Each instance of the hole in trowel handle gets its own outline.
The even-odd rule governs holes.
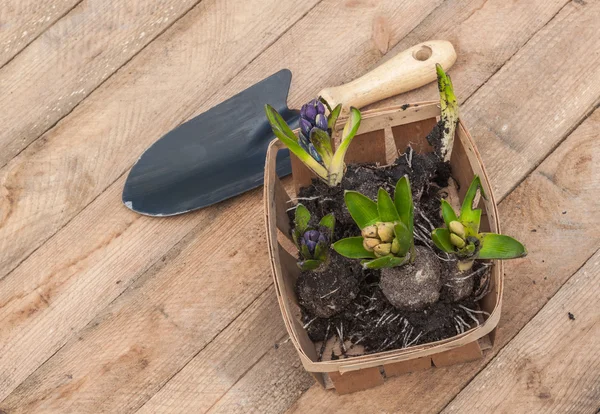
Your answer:
[[[425,61],[431,57],[432,55],[432,50],[430,47],[426,46],[422,46],[417,50],[413,51],[413,56],[416,60],[421,61]]]

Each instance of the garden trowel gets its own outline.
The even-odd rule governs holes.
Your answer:
[[[205,207],[245,192],[262,185],[266,150],[271,140],[275,138],[265,115],[264,108],[267,103],[274,107],[293,129],[297,128],[299,112],[287,108],[287,96],[291,81],[291,71],[283,69],[169,132],[148,148],[133,167],[127,179],[123,192],[123,202],[129,208],[141,214],[153,216],[172,216]],[[352,106],[359,108],[378,101],[422,86],[436,79],[435,63],[439,63],[447,71],[457,59],[452,45],[449,41],[433,40],[416,45],[400,53],[361,77],[347,84],[322,90],[318,95],[327,100],[332,107],[341,102],[345,108]],[[279,177],[291,173],[289,153],[281,151],[277,164]]]

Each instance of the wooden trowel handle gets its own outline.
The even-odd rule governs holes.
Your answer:
[[[344,110],[351,106],[360,108],[370,104],[417,88],[436,80],[435,64],[439,63],[446,71],[456,62],[456,53],[451,43],[444,40],[431,40],[416,45],[400,53],[361,77],[343,85],[323,89],[319,95],[328,101],[332,107],[340,103],[344,104]]]

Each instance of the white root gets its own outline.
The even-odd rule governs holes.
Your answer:
[[[346,354],[347,351],[344,343],[343,330],[343,325],[340,321],[340,325],[339,329],[336,325],[336,330],[338,334],[338,336],[340,340],[340,344],[343,354]]]
[[[412,345],[418,341],[418,340],[421,336],[423,332],[421,331],[412,341],[407,344],[407,347]]]
[[[464,321],[458,314],[456,317],[460,322],[461,323],[463,324],[466,329],[466,330],[470,329],[470,325]]]
[[[314,317],[313,319],[306,323],[303,327],[305,329],[313,323],[317,318],[318,317]]]
[[[329,296],[338,291],[341,287],[341,286],[336,289],[322,296],[320,296],[320,299],[323,299]]]
[[[465,280],[469,278],[484,272],[486,270],[492,265],[490,264],[484,263],[482,267],[475,271],[463,277],[456,277],[451,279],[451,280],[456,281],[460,281]]]
[[[480,324],[478,319],[474,317],[472,313],[468,312],[465,313],[476,323],[476,326],[479,326]]]
[[[419,214],[430,226],[432,231],[433,229],[434,231],[435,227],[432,223],[425,215],[422,211],[419,210]]]
[[[376,324],[375,327],[378,327],[385,316],[387,316],[390,311],[391,310],[388,310],[382,314],[380,318]]]
[[[491,315],[488,312],[484,311],[480,311],[468,308],[462,305],[459,305],[459,307],[460,307],[465,310],[465,311],[474,313],[479,314],[483,314],[487,316]]]

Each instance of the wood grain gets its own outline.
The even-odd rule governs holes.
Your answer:
[[[198,299],[180,299],[179,295],[185,295],[188,286],[195,283],[196,274],[181,272],[186,266],[197,266],[204,263],[197,258],[205,256],[210,246],[192,248],[193,253],[186,251],[185,259],[175,259],[186,245],[203,233],[199,229],[208,226],[212,220],[222,219],[218,223],[237,223],[246,213],[242,212],[243,204],[237,205],[240,212],[233,215],[222,215],[217,210],[207,210],[205,213],[185,217],[190,221],[187,228],[183,221],[156,222],[157,224],[149,225],[152,220],[140,218],[135,222],[137,234],[115,231],[123,227],[132,218],[115,207],[115,210],[103,211],[112,204],[117,205],[122,182],[117,181],[103,194],[96,198],[120,174],[118,170],[135,158],[128,158],[129,151],[138,153],[161,133],[142,125],[146,123],[154,127],[177,122],[205,108],[196,101],[202,95],[184,96],[180,91],[171,93],[165,85],[162,105],[170,112],[164,116],[160,111],[162,106],[151,103],[143,93],[145,88],[151,89],[162,79],[153,70],[162,72],[165,78],[184,67],[185,47],[191,48],[185,37],[193,35],[180,33],[188,31],[193,19],[198,19],[199,13],[178,26],[179,34],[175,29],[166,33],[173,40],[184,43],[179,50],[168,49],[159,39],[153,43],[162,44],[136,59],[118,74],[119,79],[104,86],[86,100],[92,103],[80,112],[77,110],[60,124],[52,134],[46,135],[55,139],[46,144],[53,147],[40,158],[32,156],[35,152],[29,153],[29,161],[22,164],[23,170],[49,158],[78,159],[85,152],[77,153],[78,156],[70,156],[65,146],[56,144],[59,136],[66,140],[78,135],[81,126],[94,124],[97,129],[111,131],[110,141],[100,144],[90,125],[77,142],[84,150],[94,154],[94,163],[99,162],[98,168],[81,168],[82,161],[73,163],[76,165],[61,171],[74,171],[78,174],[87,173],[98,181],[98,185],[83,195],[82,199],[70,199],[68,204],[64,192],[69,190],[60,190],[66,183],[47,190],[39,199],[51,198],[58,189],[59,195],[56,199],[59,207],[53,207],[52,213],[40,218],[35,211],[38,203],[30,196],[19,208],[29,213],[23,214],[17,223],[34,227],[38,234],[35,238],[32,232],[26,242],[33,246],[31,251],[41,244],[42,241],[68,223],[46,246],[44,246],[21,265],[30,270],[20,273],[22,279],[12,278],[12,274],[7,278],[13,287],[8,297],[13,299],[21,294],[31,294],[28,304],[32,304],[39,270],[47,276],[53,272],[39,265],[47,262],[55,266],[55,270],[64,267],[74,274],[68,280],[82,278],[81,289],[74,292],[63,289],[63,292],[72,292],[63,299],[73,302],[66,312],[64,308],[53,314],[54,304],[45,309],[40,298],[38,301],[42,306],[34,314],[44,314],[47,319],[38,325],[37,321],[30,321],[28,325],[10,326],[8,330],[20,339],[12,343],[16,350],[21,347],[23,353],[16,355],[19,358],[10,369],[4,370],[6,361],[2,361],[2,373],[25,375],[20,370],[24,362],[28,370],[46,358],[36,359],[30,366],[28,359],[30,354],[37,352],[37,346],[41,347],[40,353],[49,356],[71,336],[71,327],[75,333],[85,324],[86,318],[92,318],[100,309],[123,291],[123,283],[130,284],[145,271],[154,258],[160,262],[143,276],[131,289],[126,291],[118,301],[93,322],[83,333],[94,339],[93,345],[89,341],[83,346],[74,347],[73,342],[48,362],[48,365],[59,371],[62,361],[69,359],[68,354],[72,351],[77,356],[80,367],[92,362],[89,372],[78,372],[77,382],[69,382],[70,373],[64,370],[53,376],[50,373],[52,368],[37,372],[19,390],[4,402],[12,407],[26,407],[26,402],[43,405],[42,395],[54,401],[55,410],[60,411],[59,404],[66,402],[81,409],[100,406],[105,408],[126,407],[127,410],[140,404],[159,388],[168,376],[166,371],[175,372],[177,366],[184,366],[186,359],[176,354],[173,358],[178,360],[170,362],[170,368],[161,371],[166,376],[160,379],[153,377],[148,379],[138,373],[137,369],[147,363],[135,356],[146,351],[134,345],[152,343],[158,354],[169,353],[181,346],[193,342],[193,345],[178,351],[190,359],[215,332],[207,333],[201,340],[185,338],[182,340],[169,324],[149,323],[138,329],[136,324],[152,319],[148,315],[148,308],[141,309],[148,295],[140,293],[140,286],[156,278],[164,278],[167,286],[175,280],[174,274],[184,279],[167,301],[172,306],[180,305],[181,319],[190,332],[197,332],[198,327],[190,324],[203,324],[216,308],[218,312],[229,305],[224,301],[206,302],[202,310],[185,313],[186,300],[197,305]],[[367,47],[372,40],[365,37],[365,54],[343,44],[346,38],[343,35],[332,41],[339,42],[341,51],[339,55],[325,59],[311,59],[321,48],[307,38],[302,47],[295,45],[303,39],[301,32],[290,31],[278,42],[265,52],[265,59],[261,56],[222,90],[218,91],[206,105],[220,102],[224,98],[263,77],[279,64],[299,69],[294,72],[302,74],[294,79],[291,101],[297,104],[326,85],[340,83],[374,66],[381,56],[381,40],[375,45],[376,49],[372,52]],[[482,44],[477,51],[469,56],[477,69],[473,75],[486,79],[501,65],[500,60],[491,58],[492,54],[509,57],[529,36],[549,19],[554,12],[555,2],[542,9],[539,2],[527,7],[521,5],[505,5],[514,15],[507,14],[506,21],[514,22],[518,30],[510,26],[499,30],[493,46]],[[120,100],[121,102],[137,102],[139,106],[149,106],[152,114],[141,116],[139,120],[133,117],[134,122],[128,122],[129,117],[113,117],[117,113],[114,106],[105,107],[111,100]],[[479,18],[480,13],[487,13],[487,25],[480,26],[488,33],[491,22],[504,10],[496,3],[496,9],[487,9],[487,6],[478,11],[474,7],[475,1],[460,9],[461,11],[473,7],[471,20]],[[252,286],[256,279],[246,279],[253,274],[241,264],[236,271],[243,270],[233,276],[226,275],[230,284],[244,283],[246,281]],[[301,22],[304,31],[324,27],[318,20],[320,16],[327,21],[328,14],[309,14],[307,19]],[[390,35],[392,45],[404,30],[413,24],[405,19],[396,26],[381,23],[382,17],[388,14],[377,11],[377,23],[389,28],[401,26],[396,37]],[[245,378],[235,386],[238,398],[261,377],[254,372],[253,381],[246,381]],[[127,384],[136,391],[127,391],[144,395],[124,396],[109,385],[113,382]],[[358,12],[370,12],[375,6],[368,2],[354,2],[343,3]],[[185,80],[169,80],[171,88],[195,85],[193,76],[184,72]],[[460,388],[452,387],[452,378],[449,374],[445,379],[444,386],[435,389],[449,396],[453,389],[455,393]],[[152,59],[152,54],[163,53],[171,58],[175,54],[175,63],[170,61],[166,65],[162,56],[160,68],[153,68],[153,64],[159,61]],[[165,259],[168,262],[179,260],[173,268],[163,270],[161,255],[175,244],[176,246]],[[92,235],[99,235],[104,231],[116,235],[105,244],[97,244],[98,236],[85,237],[87,231]],[[72,259],[64,260],[57,253],[71,251],[74,239],[78,247]],[[484,32],[479,33],[472,26],[468,31],[464,25],[460,36],[483,36]],[[341,23],[340,33],[350,33],[357,30],[345,27],[354,23],[350,18],[349,23]],[[340,71],[328,70],[331,59],[340,62]],[[109,153],[98,161],[95,160],[98,149],[109,149]],[[46,381],[56,387],[65,386],[54,393],[50,385],[41,391],[39,387]],[[119,301],[127,299],[127,314],[119,317],[118,313],[123,311]],[[228,71],[225,76],[213,78],[212,87],[233,73]],[[281,393],[295,384],[276,383]],[[260,293],[253,291],[238,293],[247,296],[249,301]],[[92,200],[96,200],[72,222],[68,222]],[[9,186],[12,191],[10,199],[21,200],[19,197],[11,197],[18,192],[19,186]],[[117,366],[112,375],[97,368],[106,365],[110,373],[112,366]],[[295,356],[292,352],[281,360],[289,364]],[[122,269],[125,280],[111,278]],[[103,255],[114,256],[116,261],[105,263]],[[235,319],[235,313],[223,316],[223,322]],[[56,324],[61,330],[56,336],[50,331]],[[419,392],[428,394],[431,392],[423,383]],[[184,237],[191,226],[198,225],[198,229]],[[146,385],[135,385],[136,378],[142,378]],[[147,252],[148,243],[154,243],[155,250]],[[138,259],[129,268],[125,266],[133,258]],[[239,199],[237,202],[246,203],[253,197]],[[182,112],[173,113],[175,110],[168,105],[182,109]],[[212,238],[209,245],[223,241]],[[104,385],[94,385],[98,377]],[[85,260],[87,252],[97,251]],[[237,47],[242,40],[231,40]],[[104,405],[98,403],[102,398],[108,400]],[[230,396],[224,396],[224,401],[233,401]],[[115,136],[126,135],[128,138],[115,139]],[[276,357],[281,354],[269,353],[266,355]],[[44,145],[37,146],[36,151],[44,149]],[[268,358],[261,367],[269,366]],[[131,132],[131,136],[123,132],[124,128]],[[284,395],[287,405],[292,401]],[[264,255],[264,249],[254,255]],[[210,16],[217,20],[216,11]],[[485,54],[488,48],[491,50],[489,57]],[[183,236],[183,240],[179,246],[176,243]],[[223,14],[228,9],[218,9]],[[213,45],[213,53],[219,46]],[[198,272],[206,272],[203,266]],[[22,282],[26,289],[20,290]],[[456,24],[456,21],[449,21],[448,24]],[[228,63],[223,66],[227,72]],[[66,282],[57,288],[73,282]],[[239,60],[240,54],[233,56]],[[562,199],[552,199],[560,203]],[[90,286],[90,280],[96,284]],[[162,367],[162,362],[156,363]],[[55,241],[62,240],[62,244]]]
[[[241,70],[240,63],[250,61],[315,4],[316,0],[298,6],[286,1],[277,7],[278,13],[267,26],[253,19],[270,6],[263,1],[259,7],[245,1],[243,9],[235,3],[212,0],[202,3],[135,57],[117,76],[110,79],[72,112],[69,118],[46,133],[0,171],[0,278],[6,274],[47,239],[62,227],[126,171],[149,145],[188,117],[191,110],[196,111],[203,100]],[[240,24],[231,8],[247,18]],[[229,28],[222,33],[214,27]],[[182,96],[181,89],[191,92]],[[230,96],[240,90],[232,90]]]
[[[596,306],[600,291],[600,250],[581,268],[498,355],[449,405],[442,413],[480,413],[484,412],[505,413],[565,413],[595,413],[600,401],[600,340],[600,307]],[[574,316],[574,320],[569,319],[569,312]]]
[[[480,2],[470,2],[468,11],[461,7],[457,8],[462,17],[447,21],[449,10],[444,2],[425,22],[432,31],[437,25],[443,29],[462,21],[465,15],[471,15],[470,19],[474,20],[483,24],[468,27],[468,23],[458,23],[460,40],[453,39],[455,45],[473,47],[477,46],[477,53],[472,52],[467,54],[462,63],[461,73],[464,80],[470,80],[468,68],[472,68],[476,74],[475,79],[487,79],[482,77],[485,73],[489,77],[502,63],[499,59],[503,57],[507,59],[538,29],[546,22],[538,19],[542,17],[549,19],[560,9],[563,3],[532,2],[526,7],[518,3],[492,2],[486,7],[481,7]],[[441,370],[446,374],[444,386],[437,387],[435,392],[440,393],[440,399],[431,403],[439,408],[461,388],[452,382],[452,370],[460,367]],[[433,372],[429,374],[424,374],[413,389],[418,394],[429,395],[431,382],[435,382],[437,373]],[[489,44],[475,44],[479,36],[486,39],[491,35],[487,29],[490,23],[499,19],[505,22],[511,22],[515,25],[507,24],[503,27],[503,31],[494,32]],[[318,407],[324,400],[319,396],[315,405],[301,404],[297,412],[311,412],[309,407],[321,411]],[[342,406],[339,411],[355,411],[356,400],[350,396],[347,403]],[[381,399],[385,393],[395,395],[397,386],[393,388],[384,385],[385,390],[375,395],[373,399]],[[178,404],[175,396],[164,392],[164,396],[159,395],[165,404]],[[325,410],[335,411],[336,395],[330,395],[329,403],[325,405]],[[315,387],[301,401],[309,401],[322,391]],[[387,397],[384,409],[393,413],[394,407]],[[374,409],[369,406],[370,398],[364,400],[364,409],[368,411]],[[468,89],[475,90],[479,86],[469,82]],[[409,37],[420,30],[422,25],[417,28]],[[557,143],[562,137],[552,137]],[[176,377],[171,381],[185,381]],[[594,130],[586,125],[587,132]],[[432,409],[427,406],[423,411],[428,411]],[[252,394],[254,390],[249,388],[248,393]],[[462,371],[464,375],[468,377],[467,371]],[[434,32],[430,37],[438,37]],[[523,140],[527,141],[528,137],[522,136]],[[580,256],[576,260],[586,260]],[[404,380],[400,386],[406,386]],[[516,78],[513,83],[519,84]],[[431,16],[435,16],[435,20],[431,20]],[[457,66],[451,71],[457,71]],[[459,51],[459,60],[462,55]],[[455,72],[452,72],[455,80]],[[400,44],[407,42],[403,40]]]
[[[398,44],[397,48],[429,38],[444,38],[452,41],[457,50],[458,60],[450,71],[459,100],[464,102],[461,107],[461,113],[477,144],[491,176],[496,194],[502,198],[557,145],[557,141],[547,139],[547,135],[557,133],[563,138],[598,105],[600,96],[598,84],[594,80],[600,77],[600,55],[588,53],[594,46],[600,26],[600,7],[597,2],[525,2],[508,2],[488,0],[467,6],[465,2],[445,2],[408,37]],[[434,85],[428,86],[381,103],[376,106],[421,101],[435,94]],[[497,27],[498,30],[477,31],[476,27]],[[542,30],[531,38],[529,37],[543,26]],[[488,80],[489,75],[497,71],[497,75]],[[537,144],[525,148],[531,140]],[[528,140],[519,140],[523,136],[528,136]],[[551,23],[544,25],[553,16]],[[470,96],[477,89],[477,94]]]
[[[184,14],[200,0],[138,1],[123,2],[118,0],[104,1],[84,0],[35,40],[13,60],[0,71],[0,88],[10,99],[0,100],[0,123],[4,126],[0,131],[0,167],[4,165],[18,153],[67,114],[99,85]]]
[[[600,206],[591,195],[600,190],[600,143],[597,139],[597,131],[600,126],[600,111],[596,111],[570,135],[568,139],[499,205],[503,233],[516,237],[528,247],[528,256],[523,259],[505,262],[505,288],[502,311],[495,347],[486,353],[483,361],[416,373],[388,380],[383,386],[357,394],[341,397],[314,386],[300,398],[291,411],[300,413],[361,411],[365,410],[400,413],[436,412],[442,409],[529,321],[600,246]],[[417,394],[424,398],[414,398]]]
[[[3,0],[0,9],[0,68],[8,62],[38,36],[70,10],[78,4],[81,0],[58,0],[50,1],[22,0]]]
[[[68,313],[65,308],[59,309],[53,305],[10,326],[10,330],[15,333],[10,338],[6,339],[5,349],[12,349],[11,357],[0,361],[3,367],[11,367],[6,371],[12,373],[6,380],[6,391],[17,384],[42,362],[51,355],[64,344],[72,333],[76,332],[89,321],[88,316],[105,307],[108,301],[123,291],[123,286],[116,285],[112,276],[119,264],[115,263],[111,265],[100,260],[94,260],[79,262],[75,256],[75,261],[78,265],[78,271],[77,275],[65,275],[66,281],[62,284],[58,290],[54,292],[54,298],[48,302],[64,300],[68,302],[67,308],[69,309]],[[168,249],[177,243],[170,237],[183,237],[176,232],[183,231],[178,227],[175,228],[175,232],[168,236],[162,232],[173,232],[167,224],[163,224],[163,221],[143,218],[139,218],[137,222],[141,225],[148,225],[148,233],[145,235],[138,235],[131,238],[124,234],[111,240],[118,252],[124,251],[123,255],[118,254],[117,261],[127,261],[131,260],[127,255],[136,253],[124,253],[128,250],[122,243],[126,244],[132,248],[137,249],[139,255],[146,261],[151,261],[153,256],[156,261],[160,259],[160,252],[147,254],[145,245],[148,241],[143,240],[154,240],[158,249],[164,248]],[[187,342],[186,346],[175,346],[172,348],[178,351],[174,354],[167,352],[159,352],[161,361],[156,361],[157,364],[166,364],[172,372],[163,372],[159,375],[162,379],[154,378],[146,378],[144,381],[152,382],[152,385],[145,384],[155,390],[162,385],[161,381],[165,381],[171,375],[185,365],[202,346],[211,339],[236,316],[236,314],[226,313],[220,316],[216,315],[212,325],[217,331],[209,331],[199,334],[202,340],[186,338],[175,335],[177,340],[182,340]],[[232,220],[237,223],[241,221],[241,217],[245,217],[245,220],[252,220],[252,217],[259,217],[261,210],[260,203],[254,204],[248,201],[253,199],[244,198],[240,198],[228,202],[235,206],[235,215],[236,219],[228,218],[223,212],[223,205],[208,209],[203,210],[196,215],[188,215],[184,217],[188,220],[189,229],[195,225],[204,226],[211,222],[222,223],[227,223]],[[246,261],[262,263],[263,267],[261,268],[263,273],[257,271],[255,268],[242,265],[237,266],[238,272],[230,274],[225,270],[220,270],[215,278],[219,281],[223,271],[223,277],[233,277],[232,284],[236,286],[240,285],[245,286],[248,281],[254,281],[253,286],[257,285],[255,278],[259,275],[265,277],[270,284],[270,276],[265,254],[266,250],[264,246],[260,248],[260,241],[262,239],[264,232],[261,219],[256,219],[260,226],[260,231],[256,233],[257,243],[257,249],[253,250],[253,256],[246,256]],[[24,282],[12,276],[18,272],[17,270],[2,281],[7,288],[7,300],[17,297],[27,297],[19,303],[18,308],[24,310],[29,308],[35,300],[38,279],[35,275],[28,272],[18,273],[28,281]],[[71,122],[78,117],[84,118],[78,122],[92,122],[93,118],[98,116],[98,112],[91,112],[86,105],[92,105],[97,108],[97,105],[106,104],[106,97],[103,92],[104,88],[110,86],[114,81],[118,88],[114,89],[110,89],[110,93],[124,94],[126,96],[133,94],[136,89],[131,88],[125,93],[122,89],[126,89],[125,82],[131,83],[131,78],[127,77],[116,84],[118,77],[110,80],[94,94],[87,99],[66,121]],[[365,11],[365,7],[361,8],[356,6],[349,7],[341,11],[335,7],[333,3],[324,3],[313,15],[323,19],[330,19],[333,14],[339,21],[342,32],[347,34],[356,33],[356,36],[366,36],[361,32],[352,31],[350,27],[352,22],[361,16],[368,20],[369,16]],[[128,220],[129,213],[123,214],[113,211],[105,217],[101,214],[94,214],[86,215],[88,225],[98,226],[98,229],[93,231],[114,233],[113,228],[123,226],[122,222]],[[126,380],[115,381],[115,377],[109,377],[98,374],[102,370],[96,370],[89,363],[89,354],[85,353],[85,355],[74,352],[72,357],[74,362],[76,355],[80,355],[87,362],[81,366],[87,366],[90,370],[90,378],[94,377],[94,381],[96,388],[96,392],[98,396],[105,392],[112,397],[115,392],[113,387],[115,382],[129,384]],[[157,127],[164,118],[156,118],[156,114],[150,105],[148,114],[142,113],[149,118],[145,123],[137,122],[129,127],[139,133],[139,139],[149,143],[154,139],[150,133],[152,129]],[[313,16],[310,12],[307,17],[307,22],[300,25],[298,29],[294,28],[286,33],[285,37],[286,46],[300,39],[306,38],[306,33],[314,33],[315,36],[322,31],[322,25],[313,25],[312,20]],[[260,79],[266,71],[276,70],[273,63],[276,59],[279,65],[285,65],[287,62],[280,62],[277,54],[270,52],[268,57],[263,60],[257,59],[252,65],[260,65],[255,78],[251,78],[247,75],[243,78],[243,82],[252,83]],[[119,204],[116,199],[122,187],[122,182],[116,182],[111,186],[109,190],[96,199],[90,208],[100,212],[107,203],[115,203]],[[199,282],[195,273],[194,276],[185,276],[180,274],[180,267],[185,266],[181,263],[178,264],[172,269],[165,274],[160,273],[159,279],[163,280],[168,277],[174,277],[183,278],[183,284],[173,288],[180,289],[182,294],[186,295],[190,289],[187,283],[195,284]],[[54,238],[50,244],[53,246],[45,249],[46,246],[40,250],[46,252],[42,255],[38,256],[38,252],[25,262],[35,265],[40,260],[45,260],[42,256],[54,258],[56,266],[60,268],[58,262],[58,257],[53,254],[56,250],[58,246],[53,243]],[[119,394],[121,398],[129,398],[135,400],[134,405],[150,397],[152,393],[142,394],[140,390],[141,384],[134,383],[130,385],[136,387],[135,391],[127,392],[124,388]],[[68,294],[70,287],[75,283],[75,279],[82,281],[89,277],[94,278],[95,284],[90,287],[90,292],[80,291],[78,295]],[[209,312],[204,314],[201,313],[193,317],[193,323],[200,323],[210,316],[211,313],[220,306],[217,302],[212,301],[207,303],[197,311],[200,312]],[[109,337],[115,337],[114,341],[119,342],[142,341],[142,336],[137,334],[124,338],[121,331],[125,327],[119,324],[119,327],[113,331],[111,335],[105,335],[105,341]],[[119,136],[116,132],[112,137],[115,142],[114,145],[119,146],[115,143],[121,142],[121,145],[127,145],[129,150],[135,153],[143,149],[142,145],[134,141],[127,140],[125,136],[118,138]],[[256,292],[252,289],[246,289],[238,292],[239,300],[243,300],[246,305],[256,298]],[[114,354],[115,350],[113,347],[105,350],[106,354],[102,353],[95,354],[95,360],[99,361],[104,358],[108,361],[118,359],[119,355]],[[76,238],[80,233],[70,222],[61,232],[66,238],[62,240]],[[220,91],[221,97],[213,98],[220,100],[234,93],[238,90],[240,82],[232,82],[227,88]],[[85,148],[74,148],[73,151],[80,151],[89,150],[90,145],[100,145],[97,143],[90,144],[88,140],[98,139],[91,132],[83,133],[87,140],[82,140],[81,146]],[[82,392],[64,397],[73,400],[72,404],[76,405],[88,403],[93,404],[89,399],[84,398],[84,393]],[[93,250],[97,249],[97,243],[92,239],[85,238],[81,241],[82,247],[78,252],[86,249]],[[124,158],[126,157],[132,161],[136,158],[131,154],[118,152],[120,159],[108,159],[102,162],[120,163],[125,165]],[[105,118],[104,114],[95,125],[95,130],[100,125],[106,125],[108,129],[116,128],[113,125],[116,119]],[[304,84],[300,83],[299,87],[310,85],[315,91],[324,85],[319,84],[315,84],[317,78],[303,77]],[[358,54],[354,61],[358,64],[368,54],[367,52],[372,46],[369,42],[367,37],[361,45],[365,48],[365,54]],[[239,243],[245,246],[248,240],[248,232],[240,231],[236,231],[236,237]],[[105,184],[110,177],[106,177],[106,169],[102,167],[94,178],[99,180]],[[45,155],[59,153],[66,150],[61,146],[55,143],[52,148],[52,152],[48,149]],[[292,69],[305,64],[301,62],[296,62],[294,55],[288,55],[294,58],[289,62]],[[206,247],[198,248],[196,254],[198,258],[205,256]],[[129,274],[129,279],[134,279],[140,275],[144,270],[143,266],[139,271]],[[168,301],[174,306],[178,306],[178,295],[176,294]],[[132,63],[139,59],[146,57],[149,49],[146,49],[136,57]],[[124,403],[111,400],[105,404],[112,407],[110,404],[114,404],[118,405],[119,409],[123,407]],[[133,319],[144,318],[144,312],[133,305],[133,309],[137,309],[140,315],[135,317],[131,316]],[[411,27],[400,24],[396,28],[405,32],[411,29]],[[173,92],[170,96],[174,99],[181,101],[181,94]],[[204,106],[195,104],[193,112],[205,110]],[[92,270],[93,262],[102,267],[108,265],[110,266],[103,270],[96,268]],[[416,13],[417,10],[425,16],[425,11],[422,10],[422,6],[414,5]],[[352,57],[351,51],[343,48],[340,53],[347,54]],[[133,296],[129,296],[134,292],[128,292],[125,296],[131,298],[128,300],[134,300]],[[190,303],[195,303],[198,299],[198,297],[190,298]],[[386,7],[391,7],[397,3],[390,2],[386,3]],[[68,130],[79,123],[67,126],[61,126]],[[154,332],[148,332],[151,337],[148,341],[152,342],[151,338],[154,338]],[[24,385],[25,389],[32,391],[31,385]],[[260,260],[265,259],[264,263],[256,259],[254,255],[259,255]],[[271,47],[280,50],[280,45],[275,44]],[[28,357],[26,363],[21,362],[26,354]],[[378,9],[371,5],[371,12],[373,13]],[[105,380],[110,382],[104,388],[102,384]],[[99,295],[97,290],[100,285],[101,292],[106,294]],[[196,33],[192,33],[187,35],[195,37],[200,35]],[[207,268],[201,268],[201,273],[208,272]],[[148,80],[144,80],[144,84],[151,83],[153,79]],[[150,46],[151,48],[160,41],[160,38]],[[398,32],[394,37],[400,37],[403,33]],[[103,191],[100,186],[93,191]],[[90,302],[89,297],[99,298]],[[168,358],[169,362],[164,362],[161,358]],[[290,11],[281,10],[288,16]],[[104,95],[99,95],[97,103],[95,96],[101,93]],[[47,390],[40,390],[41,393],[46,393],[50,391]],[[334,10],[338,10],[337,14],[329,13]],[[184,22],[188,19],[188,15],[181,20]],[[245,38],[248,38],[248,32],[244,31]],[[82,306],[81,310],[75,311],[78,306]],[[185,43],[185,38],[179,41],[179,43]],[[112,155],[116,157],[117,153],[115,149]],[[13,314],[14,308],[10,308],[10,314]],[[127,370],[123,370],[121,374],[126,375]],[[166,108],[171,111],[176,111],[176,109],[170,108]],[[43,345],[40,347],[41,338],[43,338]],[[258,200],[258,196],[254,195],[254,200]],[[157,290],[156,294],[160,296],[162,294]],[[148,120],[153,117],[154,123]],[[171,335],[164,332],[160,335]],[[78,111],[83,111],[87,110],[79,115]],[[55,142],[58,142],[59,138],[57,135]],[[79,202],[79,200],[71,200],[71,202]],[[32,236],[30,240],[38,240]],[[400,23],[400,13],[397,17]],[[187,50],[182,44],[182,50]],[[106,246],[99,251],[105,251]],[[78,208],[82,208],[83,201]],[[79,286],[86,286],[84,282]],[[52,326],[53,331],[48,332]],[[280,2],[278,8],[281,9],[281,4]],[[142,88],[137,84],[137,89]],[[165,96],[165,102],[169,102]],[[218,237],[214,233],[212,237]],[[230,297],[225,303],[229,303]],[[161,343],[159,346],[167,346]],[[82,400],[76,399],[82,396]],[[33,358],[31,353],[36,354]],[[434,7],[435,2],[430,5]],[[220,15],[224,13],[221,9]],[[210,30],[210,28],[205,28],[205,30]],[[121,130],[120,134],[125,134]],[[156,274],[152,274],[153,279]],[[57,321],[62,321],[62,323],[57,323]],[[178,43],[173,41],[174,45]],[[157,131],[151,133],[157,134]],[[196,220],[192,217],[198,217]],[[23,336],[26,331],[26,337]],[[326,75],[330,75],[328,71]],[[160,234],[160,238],[156,236]],[[200,285],[197,289],[201,289]],[[56,309],[57,313],[53,313]],[[28,342],[29,346],[25,346]],[[268,8],[268,5],[263,6]],[[100,170],[103,175],[100,175]],[[307,94],[311,92],[304,92]],[[125,211],[124,207],[121,208]],[[67,348],[71,349],[68,345]]]
[[[477,90],[496,72],[543,27],[570,1],[566,0],[536,0],[525,2],[508,2],[500,0],[447,0],[426,18],[418,27],[391,49],[386,58],[392,56],[394,52],[403,50],[411,45],[430,39],[445,39],[452,42],[457,52],[457,60],[449,72],[451,76],[459,102],[462,103]],[[371,107],[380,107],[429,100],[438,94],[436,85],[432,84],[393,98],[382,101]]]
[[[134,59],[127,70],[112,78],[87,99],[63,122],[27,149],[0,172],[0,278],[68,222],[70,226],[21,268],[0,280],[0,317],[3,333],[0,337],[0,400],[7,396],[13,389],[123,291],[127,284],[141,275],[198,224],[215,216],[217,210],[207,210],[194,221],[189,215],[180,219],[162,221],[142,218],[128,211],[120,201],[124,177],[114,182],[151,142],[183,120],[190,106],[196,108],[203,93],[211,93],[239,70],[238,64],[252,59],[299,18],[311,3],[299,7],[293,2],[277,2],[278,18],[269,26],[255,21],[251,17],[271,8],[270,3],[263,1],[244,2],[244,7],[231,3],[204,1]],[[132,235],[126,231],[137,220],[148,232]],[[83,220],[70,220],[95,198],[96,204],[88,209]],[[228,11],[232,7],[249,17],[241,23]],[[187,97],[187,107],[180,92],[184,85],[195,92]],[[231,27],[225,33],[215,32],[214,27]],[[215,69],[228,62],[228,69]],[[165,53],[171,58],[163,66]],[[110,191],[103,191],[112,183]]]
[[[221,397],[234,386],[244,373],[260,361],[264,354],[255,352],[258,348],[266,353],[275,346],[277,340],[286,335],[282,318],[276,318],[279,308],[273,286],[270,286],[232,323],[226,328],[188,364],[177,375],[178,381],[170,381],[140,409],[138,413],[170,413],[187,412],[200,413],[205,412],[218,402]],[[306,374],[309,380],[301,382],[307,388],[314,381]],[[164,395],[169,395],[173,397],[165,400]],[[264,384],[271,384],[271,381],[265,381]]]
[[[115,412],[122,413],[134,411],[162,387],[167,380],[184,366],[271,285],[268,258],[260,253],[267,248],[259,192],[256,190],[239,197],[248,207],[248,211],[240,211],[233,202],[221,206],[221,220],[214,220],[214,214],[204,210],[194,213],[203,219],[164,261],[160,260],[139,279],[130,284],[124,293],[70,339],[52,358],[47,361],[0,404],[0,408],[10,412]],[[65,287],[56,292],[53,306],[63,307],[58,314],[43,311],[37,326],[58,322],[60,315],[70,315],[63,308],[73,302],[75,280],[69,280]],[[47,342],[39,344],[45,338],[55,339],[55,335],[48,333],[48,326],[42,332],[33,325],[32,332],[20,333],[37,336],[39,346],[47,352],[52,349]],[[149,239],[138,242],[144,246],[157,237],[148,235]],[[69,330],[59,324],[58,328],[66,336]],[[17,374],[25,371],[17,364]],[[25,362],[25,356],[17,355],[21,362]],[[149,218],[139,218],[157,222],[163,221]],[[21,352],[21,348],[6,356]],[[30,349],[30,353],[36,355],[35,349]],[[101,287],[107,283],[99,280]]]

